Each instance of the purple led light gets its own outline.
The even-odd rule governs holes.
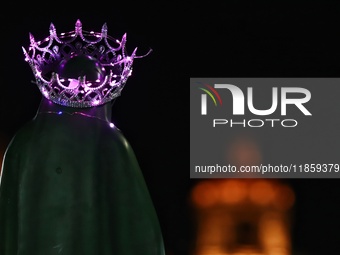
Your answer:
[[[30,46],[28,51],[22,47],[25,59],[29,64],[32,70],[36,80],[35,82],[44,96],[55,103],[66,106],[83,108],[96,106],[104,104],[119,96],[127,80],[132,72],[132,67],[134,59],[146,56],[150,51],[144,56],[136,56],[137,47],[134,49],[131,55],[127,54],[125,46],[126,42],[126,34],[124,34],[121,40],[113,38],[107,34],[107,24],[102,25],[101,32],[90,32],[82,30],[82,23],[77,19],[74,31],[57,34],[55,26],[51,23],[49,30],[50,36],[40,41],[36,41],[31,33],[30,36]],[[79,71],[75,77],[68,77],[69,74],[64,73],[68,66],[72,65],[78,67],[83,65],[71,63],[73,61],[79,61],[80,58],[87,58],[86,61],[92,65],[91,68],[96,70],[98,75],[92,79],[90,77],[91,71],[84,74]]]

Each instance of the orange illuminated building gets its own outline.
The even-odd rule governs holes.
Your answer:
[[[274,180],[250,179],[227,179],[219,180],[213,179],[199,182],[192,190],[191,198],[195,211],[197,226],[197,232],[194,250],[194,255],[291,255],[290,227],[290,210],[294,203],[295,196],[291,188],[287,185]]]
[[[192,189],[190,200],[194,210],[196,233],[192,255],[292,255],[291,238],[291,214],[295,199],[295,194],[289,185],[276,179],[267,179],[253,178],[250,174],[248,178],[214,179],[201,180]],[[262,151],[255,139],[247,134],[236,136],[233,141],[229,141],[226,152],[226,160],[237,167],[244,165],[253,166],[262,163]]]

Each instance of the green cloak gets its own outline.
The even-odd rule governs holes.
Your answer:
[[[43,99],[36,116],[17,133],[9,144],[4,157],[0,188],[0,255],[164,255],[164,250],[162,236],[156,212],[140,168],[133,151],[128,142],[118,128],[109,126],[110,104],[89,109],[80,109],[60,106]]]

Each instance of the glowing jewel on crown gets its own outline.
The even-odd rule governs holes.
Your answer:
[[[74,31],[57,34],[55,26],[51,23],[49,31],[50,35],[43,40],[39,41],[35,40],[32,34],[30,34],[30,46],[28,51],[22,47],[25,56],[25,60],[29,63],[36,80],[35,82],[39,88],[43,96],[55,103],[66,106],[83,108],[96,106],[104,104],[119,96],[128,78],[132,72],[132,65],[135,58],[139,58],[142,56],[136,56],[137,47],[135,48],[131,55],[127,54],[125,46],[126,42],[126,34],[124,34],[121,40],[115,39],[107,34],[108,29],[106,23],[102,27],[101,32],[90,32],[82,30],[82,23],[77,19]]]

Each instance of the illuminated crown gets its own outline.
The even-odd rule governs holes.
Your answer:
[[[136,53],[137,48],[135,48],[131,55],[127,55],[125,46],[126,42],[126,34],[119,40],[113,38],[107,34],[107,27],[106,22],[102,27],[101,32],[93,32],[83,31],[81,22],[78,19],[75,25],[75,30],[65,33],[57,34],[55,26],[51,23],[49,30],[50,35],[42,41],[36,41],[30,32],[30,46],[28,51],[23,48],[25,59],[29,64],[35,77],[35,82],[39,88],[43,96],[55,103],[65,106],[83,108],[96,106],[104,104],[119,96],[128,78],[132,72],[132,65],[135,58],[137,58]]]

